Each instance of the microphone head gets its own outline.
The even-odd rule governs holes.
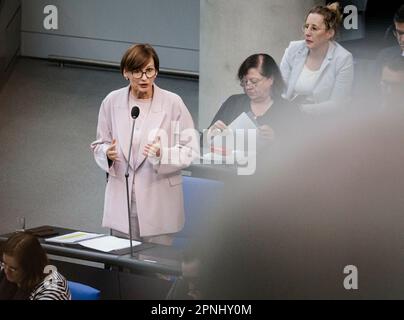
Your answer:
[[[131,111],[131,116],[134,120],[135,119],[139,116],[140,110],[138,106],[134,106]]]

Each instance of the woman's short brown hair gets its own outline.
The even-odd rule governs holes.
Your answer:
[[[326,6],[316,6],[311,9],[307,15],[305,20],[306,22],[307,18],[310,14],[319,14],[323,16],[324,22],[325,25],[327,30],[334,30],[335,34],[336,35],[337,35],[339,26],[342,22],[343,17],[340,9],[340,5],[337,1],[333,3]]]
[[[121,60],[120,69],[123,76],[124,71],[133,71],[138,70],[146,66],[150,59],[153,59],[156,71],[159,72],[159,60],[158,56],[156,52],[152,46],[148,44],[136,44],[127,49]]]
[[[14,258],[17,261],[19,269],[21,269],[21,288],[28,291],[32,291],[36,285],[40,283],[45,278],[44,269],[49,263],[47,256],[44,250],[36,237],[28,232],[16,232],[3,244],[1,253]]]

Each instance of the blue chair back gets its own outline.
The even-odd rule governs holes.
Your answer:
[[[68,285],[71,293],[72,299],[73,300],[99,300],[100,298],[100,290],[81,283],[70,281],[68,281]]]
[[[197,230],[208,214],[212,212],[218,203],[223,200],[224,183],[220,181],[200,178],[183,176],[184,207],[185,209],[185,224],[183,230],[176,234],[173,244],[174,247],[183,248],[185,247],[191,237],[196,235]]]

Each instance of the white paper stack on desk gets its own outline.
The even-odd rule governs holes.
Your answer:
[[[78,244],[84,247],[104,252],[109,252],[117,250],[125,249],[130,247],[130,243],[129,239],[124,239],[112,236],[101,234],[82,232],[78,231],[59,236],[46,239],[44,240],[47,242],[63,244]],[[132,245],[135,246],[142,244],[140,242],[132,240]]]

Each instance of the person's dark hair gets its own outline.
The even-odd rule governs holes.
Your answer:
[[[32,291],[37,284],[41,282],[45,278],[44,269],[49,263],[46,253],[35,236],[27,232],[16,232],[3,244],[1,253],[14,258],[17,262],[21,270],[22,278],[20,285],[23,290]]]
[[[318,14],[322,15],[324,19],[324,23],[328,31],[329,30],[334,30],[335,34],[334,39],[338,33],[338,29],[342,22],[343,17],[340,9],[340,4],[337,2],[332,3],[325,6],[316,6],[311,9],[306,16],[305,22],[310,14]]]
[[[394,22],[399,23],[404,23],[404,3],[396,12],[394,16]]]
[[[255,68],[259,70],[260,74],[265,77],[273,79],[272,91],[271,93],[272,97],[276,99],[280,97],[284,90],[285,85],[280,71],[278,66],[275,61],[270,55],[263,53],[258,53],[250,56],[243,62],[239,68],[238,73],[238,79],[241,81],[251,68]]]
[[[394,59],[386,61],[384,64],[384,67],[386,67],[391,70],[397,72],[403,72],[404,70],[404,57],[402,56],[398,56],[394,58]]]
[[[156,52],[152,46],[148,44],[136,44],[127,49],[123,56],[121,60],[120,67],[121,74],[123,75],[125,70],[128,71],[133,71],[138,70],[144,67],[148,63],[150,59],[153,59],[156,71],[159,72],[159,60],[158,56]]]

